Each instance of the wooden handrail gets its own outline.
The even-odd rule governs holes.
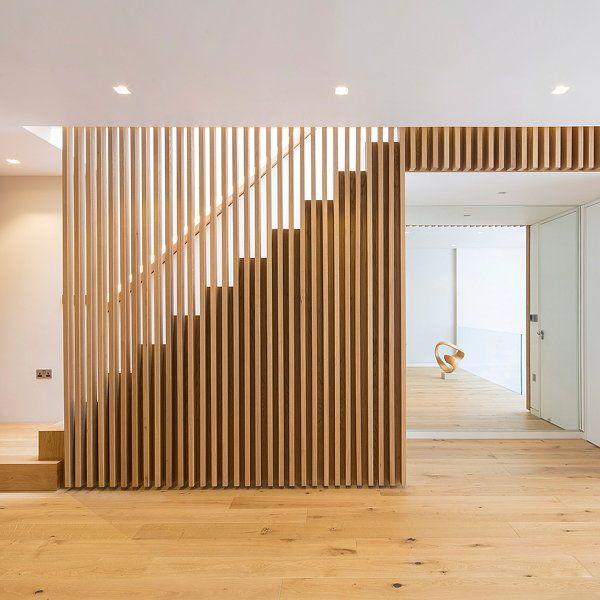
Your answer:
[[[243,184],[239,186],[237,191],[228,196],[225,202],[225,206],[229,207],[232,203],[244,195],[245,185]],[[211,218],[211,214],[205,215],[204,223],[200,222],[194,226],[193,236],[198,235],[202,227],[206,228],[210,224]],[[285,158],[301,144],[302,133],[293,143],[291,148],[288,147],[281,155],[282,160]],[[164,264],[169,253],[177,254],[177,242],[172,242],[171,250],[166,250],[161,253],[160,264]],[[270,168],[272,172],[278,164],[278,157],[277,155],[271,159]],[[267,174],[268,169],[266,164],[260,171],[258,179],[259,181]],[[223,212],[223,201],[216,208],[216,212],[215,217],[217,217]],[[154,273],[157,263],[156,258],[150,265],[150,274]],[[256,177],[249,179],[248,190],[256,184]],[[188,243],[190,236],[189,232],[184,235],[183,243],[184,245]],[[310,137],[310,129],[306,128],[304,140]],[[141,269],[139,273],[140,283],[143,279],[143,272]],[[129,287],[130,291],[134,283],[130,281]],[[119,292],[118,299],[120,299],[122,292]]]

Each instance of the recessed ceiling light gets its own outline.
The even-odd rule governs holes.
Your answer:
[[[7,163],[13,165],[17,165],[21,164],[21,161],[17,159],[13,158],[10,158],[6,159],[6,161]]]
[[[127,86],[121,84],[119,85],[113,86],[113,89],[117,94],[122,95],[130,95],[131,93]]]
[[[337,86],[335,89],[335,95],[342,96],[348,95],[349,91],[349,88],[345,86]]]
[[[558,85],[550,92],[554,95],[562,95],[568,92],[570,88],[570,86],[562,85]]]

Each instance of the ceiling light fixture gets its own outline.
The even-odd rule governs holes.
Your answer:
[[[21,161],[17,159],[13,158],[7,158],[6,161],[9,164],[13,165],[17,165],[21,164]]]
[[[558,85],[550,92],[554,95],[562,95],[566,93],[570,90],[570,86],[564,85]]]
[[[463,217],[471,217],[471,214],[463,214]]]
[[[349,91],[349,88],[345,86],[337,86],[335,89],[335,95],[342,96],[348,95]]]
[[[500,191],[496,193],[499,195],[504,195],[508,192],[504,191]]]
[[[127,86],[120,84],[119,85],[113,86],[113,89],[117,94],[122,95],[130,95],[131,93]]]

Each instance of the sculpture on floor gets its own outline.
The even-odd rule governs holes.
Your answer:
[[[464,351],[454,344],[445,341],[441,341],[436,344],[434,352],[436,360],[442,371],[441,377],[444,379],[454,378],[456,370],[460,361],[464,358],[465,354]],[[439,353],[439,348],[442,346],[446,346],[455,350],[454,354],[445,354],[442,359]]]

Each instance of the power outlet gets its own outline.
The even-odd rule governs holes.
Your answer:
[[[36,379],[52,379],[52,369],[37,369],[36,372]]]

